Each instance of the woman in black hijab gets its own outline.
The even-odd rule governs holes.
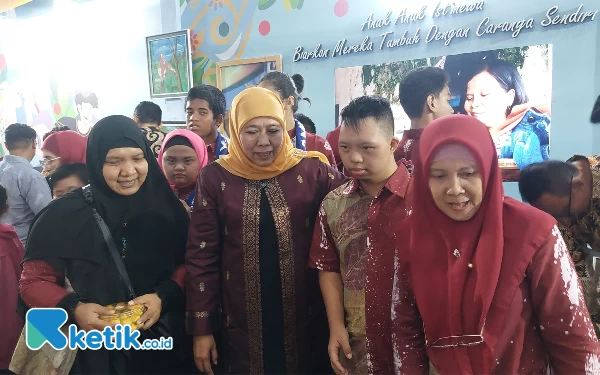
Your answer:
[[[124,264],[136,297],[135,302],[145,304],[148,310],[140,319],[144,322],[141,339],[157,337],[158,327],[163,335],[166,327],[174,342],[173,350],[148,351],[80,350],[71,372],[106,374],[137,373],[181,373],[184,361],[176,355],[185,349],[184,323],[183,267],[189,217],[170,187],[134,121],[124,116],[110,116],[99,121],[91,131],[86,155],[93,205],[108,227]],[[130,295],[93,214],[92,208],[84,196],[85,188],[76,190],[53,202],[38,215],[31,229],[24,259],[24,269],[20,284],[21,299],[29,307],[61,307],[68,311],[70,320],[84,330],[96,329],[102,330],[107,324],[98,317],[109,314],[105,305],[128,301]],[[65,276],[70,282],[75,293],[68,293],[64,288]]]

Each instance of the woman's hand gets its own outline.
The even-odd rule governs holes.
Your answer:
[[[101,331],[106,327],[114,327],[115,325],[98,318],[101,316],[106,316],[114,314],[114,311],[100,305],[92,303],[79,303],[74,309],[73,313],[75,321],[79,328],[85,331],[96,330]]]
[[[156,293],[151,293],[153,294],[148,294],[138,297],[133,300],[129,302],[130,305],[141,304],[146,307],[146,311],[140,318],[136,324],[143,324],[142,329],[146,330],[153,326],[158,320],[160,316],[162,309],[162,302]]]
[[[210,375],[214,374],[211,365],[211,358],[214,365],[217,365],[217,360],[218,356],[217,352],[216,345],[213,335],[208,335],[204,336],[194,336],[193,342],[194,358],[197,368],[202,372],[208,373]]]
[[[342,365],[339,358],[340,348],[346,356],[346,358],[351,359],[352,355],[351,349],[349,343],[349,336],[345,327],[341,326],[339,328],[331,330],[330,334],[330,338],[329,342],[328,349],[331,365],[337,375],[344,375],[348,373],[346,369]]]

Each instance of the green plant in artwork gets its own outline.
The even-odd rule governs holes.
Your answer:
[[[363,88],[365,95],[367,86],[373,85],[374,91],[374,95],[385,97],[393,103],[397,103],[399,100],[397,87],[406,74],[412,70],[419,67],[433,65],[432,58],[425,58],[423,59],[411,60],[395,62],[377,65],[367,65],[362,67],[362,74]]]
[[[176,35],[148,41],[149,45],[150,64],[153,94],[173,94],[185,92],[189,91],[187,75],[188,68],[187,47],[185,35]]]
[[[496,56],[500,59],[512,62],[517,68],[522,68],[529,48],[528,45],[524,47],[520,47],[501,49],[492,52],[496,52]],[[547,51],[547,46],[545,46],[545,47]]]

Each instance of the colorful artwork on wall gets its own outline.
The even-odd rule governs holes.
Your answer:
[[[257,85],[262,77],[270,71],[282,71],[281,55],[263,57],[229,61],[217,63],[217,87],[222,91],[225,96],[228,107],[237,94],[244,90],[245,88]]]
[[[4,130],[13,123],[21,123],[29,125],[36,130],[38,137],[38,146],[42,144],[43,135],[54,127],[65,126],[84,135],[88,135],[98,119],[99,98],[95,92],[87,88],[79,88],[74,90],[66,84],[60,82],[56,77],[50,76],[43,80],[30,80],[16,64],[11,64],[10,55],[5,54],[0,51],[0,158],[6,154],[4,147]],[[33,164],[42,156],[40,150],[34,159]]]
[[[148,37],[146,38],[149,76],[150,86],[150,97],[155,98],[185,96],[189,90],[192,82],[191,73],[191,67],[190,38],[188,29],[178,32]]]
[[[257,10],[265,11],[280,3],[286,11],[293,11],[302,10],[305,0],[241,0],[237,1],[223,0],[202,1],[198,0],[180,0],[181,10],[181,24],[183,28],[189,28],[191,32],[190,46],[192,54],[193,76],[194,84],[202,83],[217,86],[217,63],[241,58],[250,37],[253,27],[264,37],[271,32],[271,25],[268,19],[264,19],[253,25],[252,20]]]
[[[335,69],[335,94],[336,112],[340,111],[354,98],[364,95],[378,95],[390,99],[394,113],[397,136],[401,136],[404,130],[410,128],[410,121],[399,101],[399,84],[405,75],[415,68],[427,66],[436,66],[445,70],[450,77],[451,105],[456,113],[466,114],[478,118],[488,126],[496,147],[504,181],[517,181],[520,170],[532,163],[549,159],[549,146],[551,114],[550,109],[552,86],[552,45],[537,45],[435,57],[373,65]],[[339,122],[339,113],[335,114]]]

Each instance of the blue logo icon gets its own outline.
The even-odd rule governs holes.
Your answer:
[[[29,349],[34,350],[40,349],[46,342],[56,350],[62,350],[68,345],[68,338],[62,333],[60,329],[66,322],[68,318],[66,311],[59,308],[31,308],[26,315],[26,324],[25,328],[26,344]]]
[[[142,342],[138,341],[141,333],[137,330],[132,330],[130,326],[118,324],[114,327],[106,326],[102,331],[94,330],[85,331],[81,330],[74,324],[68,325],[68,337],[61,331],[61,327],[67,322],[68,318],[67,312],[63,309],[57,308],[31,308],[26,315],[25,335],[27,347],[31,350],[38,350],[47,343],[56,350],[62,350],[68,347],[72,350],[77,349],[97,350],[103,347],[109,350],[127,350],[131,349],[138,350],[171,350],[173,346],[173,341],[172,337],[156,339],[147,339]]]

